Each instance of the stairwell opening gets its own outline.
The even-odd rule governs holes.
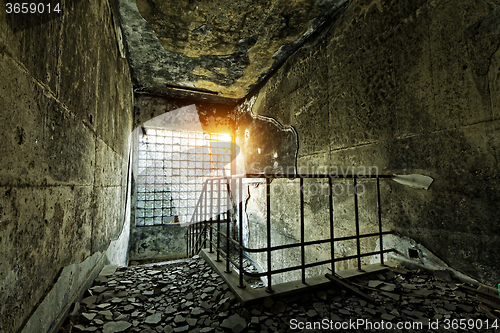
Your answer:
[[[234,143],[234,134],[228,126],[208,126],[197,106],[191,105],[164,114],[148,121],[133,131],[133,166],[131,228],[129,251],[130,263],[178,259],[186,256],[186,245],[185,230],[201,194],[206,178],[228,176],[232,173],[232,162],[237,153]]]

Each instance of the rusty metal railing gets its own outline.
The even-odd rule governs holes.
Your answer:
[[[305,271],[309,268],[330,263],[332,272],[335,273],[335,263],[348,260],[357,260],[357,269],[362,270],[361,257],[380,255],[380,264],[384,265],[384,254],[394,250],[383,248],[383,235],[391,233],[382,231],[382,216],[380,190],[380,180],[393,178],[388,175],[343,175],[339,177],[331,175],[305,174],[245,174],[226,177],[219,177],[207,179],[205,183],[186,233],[187,241],[187,253],[188,257],[196,254],[208,244],[210,254],[215,250],[217,255],[217,261],[225,260],[227,273],[231,273],[230,262],[239,270],[239,287],[244,288],[244,275],[251,277],[267,277],[267,291],[272,292],[272,275],[298,270],[301,270],[301,281],[305,284],[306,276]],[[271,180],[279,178],[299,179],[300,193],[300,214],[298,218],[300,225],[300,242],[292,244],[271,245]],[[243,245],[243,179],[259,179],[265,179],[266,191],[266,230],[267,234],[266,247],[262,248],[249,248]],[[305,241],[304,186],[304,178],[328,179],[328,196],[330,237],[322,240]],[[354,210],[356,235],[335,238],[333,201],[335,181],[351,179],[354,186]],[[374,181],[376,185],[378,232],[360,234],[358,193],[357,186],[361,180],[366,181]],[[300,248],[301,255],[300,264],[292,266],[273,270],[271,265],[274,251],[292,248]],[[253,273],[245,271],[243,264],[244,253],[267,253],[266,271],[261,273]],[[305,264],[305,247],[329,243],[331,252],[331,259]],[[335,258],[334,252],[335,242],[356,240],[356,255]],[[370,237],[377,237],[380,245],[379,250],[365,253],[361,251],[361,239]],[[237,251],[237,262],[230,258],[231,248]],[[227,191],[225,196],[226,202],[221,202],[221,191]]]

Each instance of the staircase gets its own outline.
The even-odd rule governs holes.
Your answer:
[[[366,176],[358,175],[344,175],[340,178],[329,175],[307,174],[246,174],[226,177],[211,178],[206,180],[186,233],[187,241],[187,254],[189,258],[205,249],[202,254],[215,263],[213,268],[224,266],[223,272],[229,275],[232,266],[239,272],[237,286],[245,289],[245,279],[249,277],[262,278],[267,282],[267,292],[272,293],[274,287],[272,283],[273,275],[292,271],[301,270],[301,283],[307,286],[306,275],[306,270],[318,266],[328,264],[333,276],[337,273],[335,269],[335,264],[343,261],[354,260],[357,264],[357,271],[362,272],[367,268],[362,266],[361,257],[378,256],[380,261],[379,268],[384,266],[384,254],[394,250],[383,248],[383,235],[391,233],[382,229],[382,214],[380,194],[380,181],[393,178],[387,175]],[[360,181],[365,182],[369,181],[374,182],[377,200],[376,215],[378,219],[378,230],[369,233],[361,234],[360,230],[358,192],[354,191],[352,204],[355,217],[355,226],[356,234],[351,236],[335,237],[334,221],[335,213],[333,202],[334,192],[334,184],[340,180],[352,182],[356,190]],[[300,242],[291,244],[271,245],[271,184],[272,180],[280,178],[297,179],[300,187],[300,216],[296,217],[300,225]],[[266,185],[266,214],[267,246],[260,248],[250,248],[244,245],[243,224],[245,199],[243,195],[244,180],[260,180]],[[329,217],[330,237],[325,239],[309,241],[305,241],[304,186],[304,180],[309,178],[324,179],[328,181]],[[272,263],[273,253],[286,249],[300,249],[300,260],[294,264],[280,269],[272,269]],[[330,245],[332,255],[330,259],[306,263],[305,256],[305,247],[321,245]],[[251,257],[258,253],[265,253],[267,259],[261,272],[249,272],[245,270],[243,263],[245,257]],[[335,258],[334,251],[336,242],[356,241],[356,247],[355,254]],[[363,252],[360,243],[361,239],[370,237],[378,239],[379,248],[375,251]],[[222,191],[227,191],[225,203],[221,201]],[[233,253],[237,254],[234,261]]]

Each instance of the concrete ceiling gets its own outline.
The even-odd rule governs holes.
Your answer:
[[[177,97],[193,97],[220,102],[238,100],[244,97],[284,62],[286,58],[313,36],[317,35],[329,27],[348,4],[347,0],[138,0],[119,0],[122,25],[134,82],[134,91]]]

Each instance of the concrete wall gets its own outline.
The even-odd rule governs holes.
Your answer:
[[[185,235],[187,230],[186,226],[174,225],[168,225],[150,226],[136,227],[133,224],[130,242],[130,260],[172,260],[186,257],[186,239]]]
[[[423,1],[369,1],[353,1],[329,32],[315,43],[296,52],[259,92],[249,110],[256,114],[273,117],[285,126],[292,125],[298,133],[298,167],[300,172],[325,173],[324,167],[338,168],[339,172],[354,168],[356,173],[375,165],[381,174],[423,174],[436,179],[429,190],[417,190],[392,182],[382,185],[384,223],[387,228],[414,239],[456,269],[490,284],[497,283],[500,259],[498,203],[500,199],[499,163],[500,139],[500,14],[499,1]],[[352,210],[345,199],[335,197],[337,227],[340,233],[352,233]],[[319,223],[314,234],[325,233],[323,217],[327,214],[326,207],[318,197],[306,204],[311,223]],[[299,236],[290,217],[276,218],[276,231],[291,226],[289,236],[296,240]],[[297,194],[277,196],[277,206],[290,207]],[[359,202],[369,208],[373,206],[374,198],[362,197]],[[262,194],[255,190],[255,208],[263,199]],[[373,221],[369,215],[362,219],[362,229]],[[324,248],[317,255],[326,259],[331,254]],[[246,214],[260,214],[257,208]]]
[[[110,1],[64,1],[61,14],[34,15],[6,14],[3,9],[0,14],[0,180],[0,331],[9,332],[27,331],[32,332],[45,332],[53,328],[96,268],[110,260],[121,265],[126,264],[128,230],[124,227],[127,193],[127,172],[129,143],[132,121],[132,99],[129,69],[118,41],[119,27],[118,16]]]

